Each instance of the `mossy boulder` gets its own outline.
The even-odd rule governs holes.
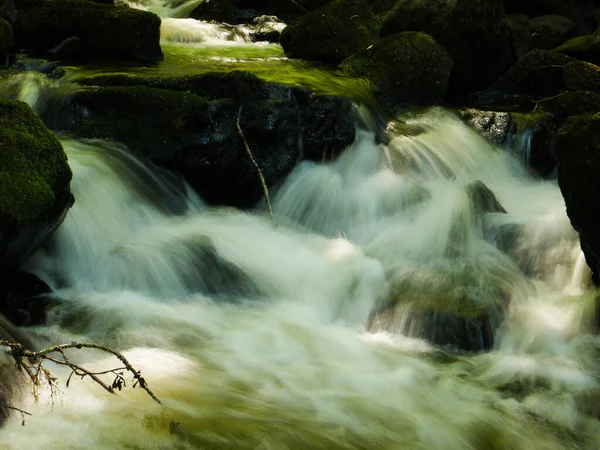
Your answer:
[[[600,203],[598,199],[600,195],[600,114],[574,116],[568,118],[560,129],[557,143],[558,165],[558,182],[566,204],[567,213],[574,228],[579,234],[582,248],[587,262],[593,273],[593,280],[596,285],[600,285]]]
[[[569,90],[586,90],[600,93],[600,67],[593,64],[581,61],[575,61],[566,65],[564,71],[565,82]]]
[[[554,51],[580,60],[590,62],[596,64],[600,64],[600,29],[592,34],[587,35],[574,38],[555,48]]]
[[[237,128],[238,119],[253,154],[269,186],[279,182],[295,165],[300,158],[308,155],[321,160],[323,153],[337,153],[355,140],[350,101],[328,96],[315,96],[304,90],[269,84],[243,71],[226,74],[210,74],[184,77],[148,78],[115,76],[96,79],[96,83],[109,86],[83,89],[76,93],[66,111],[72,117],[62,123],[75,123],[70,132],[75,136],[109,138],[125,143],[133,151],[158,165],[181,173],[194,188],[210,203],[246,207],[253,207],[263,194],[256,171],[247,154]],[[317,110],[321,115],[310,117]]]
[[[0,271],[18,267],[24,263],[44,240],[62,221],[73,200],[69,187],[72,174],[65,154],[59,141],[44,125],[27,104],[15,101],[0,100]]]
[[[400,0],[387,16],[381,30],[382,37],[405,31],[417,31],[429,34],[448,51],[454,61],[454,65],[450,85],[450,92],[460,96],[483,89],[504,72],[515,61],[511,46],[510,33],[502,5],[502,0],[424,0],[420,1],[408,0]]]
[[[425,105],[438,104],[444,101],[447,93],[449,80],[453,65],[452,58],[432,37],[424,33],[412,32],[404,32],[387,37],[366,50],[357,53],[343,62],[342,67],[348,73],[354,76],[367,78],[372,83],[376,95],[383,105],[393,111],[397,111],[408,105]]]
[[[190,17],[201,20],[223,22],[231,24],[251,23],[257,17],[265,15],[275,16],[284,22],[288,23],[305,14],[307,10],[301,3],[294,0],[212,0],[203,2],[199,5],[190,13]]]
[[[506,13],[511,14],[519,13],[524,14],[530,17],[535,17],[547,15],[558,15],[566,17],[575,23],[580,31],[585,32],[589,32],[589,23],[593,22],[593,18],[595,11],[594,0],[503,0]]]
[[[43,2],[25,3],[19,10],[19,25],[15,30],[15,35],[20,48],[27,48],[40,52],[47,52],[68,39],[80,39],[80,45],[71,57],[73,60],[103,58],[117,60],[159,60],[163,57],[159,42],[161,18],[152,13],[123,6],[114,6],[83,0],[47,0]]]
[[[529,22],[529,28],[533,34],[531,48],[534,49],[551,49],[563,43],[569,39],[575,37],[577,30],[576,24],[567,18],[562,16],[554,15],[546,15],[531,19]]]
[[[286,54],[291,57],[323,62],[328,63],[340,63],[354,52],[365,49],[379,39],[375,19],[370,10],[363,0],[336,0],[307,14],[294,22],[284,29],[281,35],[280,42]]]
[[[500,78],[489,87],[488,91],[502,92],[504,94],[520,95],[531,98],[549,97],[560,93],[566,90],[563,74],[564,67],[573,60],[573,58],[560,54],[545,50],[538,50],[536,49],[529,52],[520,59]]]
[[[538,102],[538,111],[550,113],[562,124],[568,117],[585,114],[590,114],[600,112],[600,94],[590,91],[577,90],[579,91],[569,91],[557,96]]]
[[[529,19],[527,16],[520,14],[506,16],[507,24],[509,28],[512,51],[515,58],[518,59],[524,55],[531,49],[532,37],[532,33],[529,24]]]

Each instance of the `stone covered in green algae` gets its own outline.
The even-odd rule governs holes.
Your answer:
[[[343,62],[342,67],[348,73],[354,76],[367,78],[373,85],[376,95],[385,106],[393,110],[397,110],[409,105],[423,105],[436,104],[443,101],[447,92],[449,79],[453,64],[451,57],[432,37],[424,33],[412,32],[405,32],[390,36],[375,44],[371,48],[355,54]]]
[[[563,44],[555,48],[553,51],[559,53],[584,61],[590,62],[596,64],[600,64],[600,28],[592,34],[578,37],[569,40]]]
[[[80,58],[106,58],[118,60],[155,60],[162,59],[162,52],[159,44],[161,19],[155,14],[122,6],[114,6],[83,0],[47,0],[42,3],[36,2],[24,4],[20,9],[20,26],[15,31],[16,38],[20,46],[46,52],[68,38],[77,37],[81,39],[82,45]]]
[[[56,192],[68,186],[72,175],[66,156],[59,141],[44,125],[26,103],[0,99],[0,259],[2,259],[5,248],[20,231],[29,227],[46,214],[54,206]]]
[[[284,29],[281,35],[280,42],[286,54],[291,57],[323,62],[328,63],[339,63],[355,52],[366,48],[378,39],[377,23],[369,8],[363,0],[336,0],[307,14],[294,22]]]

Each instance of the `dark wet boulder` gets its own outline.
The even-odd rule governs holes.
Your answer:
[[[400,0],[387,16],[381,30],[382,37],[405,31],[417,31],[429,34],[451,55],[454,65],[450,85],[450,92],[460,96],[483,89],[504,72],[514,61],[511,45],[510,31],[508,27],[501,0],[464,0],[460,1],[442,0],[426,0],[420,1]]]
[[[293,22],[283,30],[279,41],[287,56],[328,63],[340,63],[354,52],[365,49],[377,40],[378,36],[375,19],[370,10],[363,0],[336,0],[318,9],[313,11]]]
[[[265,15],[275,16],[284,22],[288,23],[305,14],[307,11],[299,2],[292,0],[212,0],[204,2],[199,5],[190,13],[190,17],[201,20],[222,22],[233,24],[251,23],[257,17]]]
[[[587,263],[593,273],[593,283],[600,286],[600,223],[598,219],[600,215],[600,203],[598,199],[600,192],[600,114],[574,116],[568,118],[560,129],[557,143],[558,163],[558,182],[566,204],[567,213],[574,228],[579,234],[582,249],[585,255]]]
[[[0,100],[0,272],[21,266],[44,240],[62,221],[73,202],[69,187],[72,174],[65,154],[59,141],[44,125],[27,104],[15,101]]]
[[[519,59],[531,49],[532,37],[532,33],[529,24],[529,19],[527,16],[520,14],[513,14],[515,15],[510,15],[506,18],[510,33],[511,48],[515,59]]]
[[[263,195],[256,171],[248,156],[237,128],[238,116],[240,126],[269,186],[279,182],[295,165],[305,151],[316,158],[324,153],[339,152],[354,140],[351,102],[337,97],[315,96],[304,90],[268,83],[242,71],[227,74],[211,74],[182,77],[151,78],[112,76],[93,80],[106,87],[86,88],[76,93],[66,111],[71,117],[62,123],[77,137],[110,138],[124,143],[133,151],[160,166],[179,172],[208,202],[243,207],[252,207]],[[310,115],[319,110],[322,116]]]
[[[17,326],[31,326],[44,324],[46,319],[46,314],[49,309],[55,303],[50,296],[52,289],[45,283],[36,276],[30,273],[22,271],[11,271],[0,274],[0,313]]]
[[[478,214],[491,213],[506,213],[506,211],[500,203],[494,193],[486,184],[479,180],[467,184],[469,185],[465,186],[465,191],[472,205],[472,210]]]
[[[123,6],[114,6],[83,0],[47,0],[43,2],[28,2],[19,7],[19,26],[15,28],[15,37],[20,47],[42,52],[47,52],[62,44],[65,48],[67,42],[69,46],[68,51],[63,50],[60,56],[73,60],[84,60],[100,58],[123,60],[160,60],[163,55],[159,44],[161,19],[152,13]],[[76,39],[80,41],[78,46],[74,46]]]
[[[457,113],[461,119],[483,136],[491,143],[498,146],[504,145],[510,129],[511,119],[510,113],[498,111],[490,111],[480,110],[472,108],[458,110]]]
[[[376,95],[382,104],[393,111],[397,111],[407,106],[414,105],[427,105],[438,104],[444,101],[447,93],[449,80],[453,65],[451,56],[429,35],[416,32],[405,32],[389,36],[367,49],[353,55],[342,63],[343,69],[351,75],[368,79],[372,83]]]
[[[0,16],[0,66],[5,65],[6,54],[12,45],[13,39],[13,33],[11,25],[5,20]]]
[[[565,82],[569,90],[577,90],[592,91],[600,93],[600,67],[593,64],[581,61],[575,61],[566,65],[564,71]]]
[[[520,95],[526,98],[538,98],[554,96],[566,90],[563,72],[564,68],[573,58],[545,50],[532,50],[515,63],[506,73],[488,88],[487,92],[500,92],[504,94]]]
[[[259,42],[263,41],[272,42],[279,42],[281,33],[286,25],[275,16],[259,16],[253,20],[252,24],[248,25],[250,39],[254,42]]]
[[[577,30],[576,24],[567,18],[562,16],[554,15],[548,15],[533,18],[529,22],[529,27],[532,33],[532,38],[531,49],[551,49],[563,43],[569,39],[575,37]]]
[[[600,64],[600,29],[591,34],[574,38],[555,48],[553,51],[562,54],[566,55],[579,60],[590,62],[594,64]]]

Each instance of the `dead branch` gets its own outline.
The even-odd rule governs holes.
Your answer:
[[[246,138],[244,134],[240,125],[240,118],[243,106],[242,104],[238,111],[236,122],[237,131],[243,142],[245,150],[249,157],[257,172],[262,187],[273,228],[277,230],[277,226],[270,199],[268,188],[264,177],[261,169],[254,158]]]
[[[116,390],[120,391],[126,386],[125,373],[130,373],[133,378],[133,388],[138,386],[145,390],[152,399],[158,403],[162,403],[155,395],[142,376],[140,371],[136,370],[122,354],[109,347],[91,343],[72,343],[53,346],[36,352],[28,350],[20,344],[0,339],[0,346],[9,348],[18,370],[23,370],[31,381],[34,397],[38,399],[38,388],[46,384],[50,387],[52,399],[57,388],[57,379],[43,366],[44,362],[49,361],[56,364],[69,367],[72,371],[66,382],[67,388],[73,376],[81,378],[89,377],[109,393],[116,394]],[[83,348],[96,349],[113,355],[121,362],[121,366],[113,369],[98,371],[91,371],[78,364],[72,362],[65,351],[69,349],[81,349]],[[113,382],[109,385],[99,377],[108,374],[114,376]],[[5,406],[19,411],[17,408]]]

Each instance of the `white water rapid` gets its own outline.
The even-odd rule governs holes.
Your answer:
[[[279,228],[273,229],[263,208],[250,212],[208,207],[182,182],[138,161],[117,144],[98,141],[62,141],[75,175],[71,186],[77,201],[49,245],[35,255],[27,267],[55,287],[60,306],[52,310],[49,325],[34,330],[39,342],[95,341],[122,350],[165,404],[157,405],[141,390],[127,388],[116,396],[110,396],[89,380],[75,380],[52,400],[44,393],[37,404],[25,391],[17,405],[32,413],[24,428],[15,414],[0,433],[0,449],[442,449],[594,449],[600,446],[598,412],[599,339],[588,332],[592,293],[585,293],[587,273],[556,182],[535,180],[509,153],[493,147],[449,113],[436,109],[407,120],[415,135],[408,138],[390,125],[388,145],[378,147],[369,131],[357,131],[357,140],[335,163],[302,163],[272,195]],[[371,312],[392,299],[412,309],[443,307],[442,302],[468,299],[470,307],[488,311],[497,327],[492,351],[472,354],[437,348],[427,341],[394,333],[394,323],[372,322]],[[479,179],[492,190],[507,213],[482,211],[467,193],[467,185]],[[114,362],[89,350],[78,357],[97,368],[109,368]],[[63,382],[69,374],[59,368],[51,369]]]

